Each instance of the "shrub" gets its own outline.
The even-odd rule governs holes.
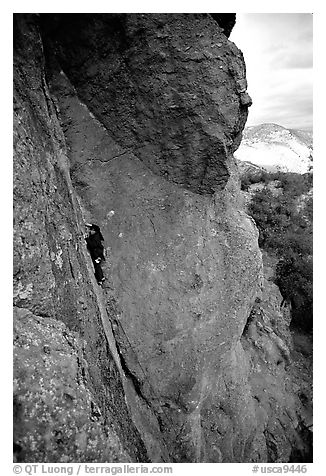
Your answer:
[[[278,257],[279,259],[276,269],[276,283],[279,287],[283,297],[291,302],[293,311],[292,316],[292,324],[310,331],[312,327],[312,285],[313,281],[312,262],[312,197],[305,200],[302,207],[298,210],[298,198],[309,191],[312,185],[312,174],[301,175],[291,173],[277,172],[270,174],[264,174],[265,185],[262,189],[255,192],[249,207],[249,212],[256,222],[259,232],[259,246]],[[274,194],[269,185],[272,180],[277,180],[280,193]]]

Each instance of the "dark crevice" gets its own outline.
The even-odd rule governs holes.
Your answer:
[[[75,277],[72,264],[70,258],[69,254],[68,256],[69,264],[71,274],[73,279],[75,280]]]
[[[264,434],[266,443],[267,450],[268,462],[272,463],[276,461],[278,457],[277,445],[274,437],[268,430],[264,430]]]
[[[156,231],[154,223],[152,219],[150,217],[149,219],[152,225],[154,232],[155,236],[156,235]]]
[[[256,315],[256,314],[253,309],[250,312],[243,330],[242,335],[244,337],[246,337],[250,326],[254,319]]]
[[[122,369],[126,377],[131,381],[136,392],[139,397],[146,402],[147,406],[151,408],[151,404],[144,394],[143,393],[141,384],[135,375],[131,372],[121,351],[120,350],[117,340],[116,342],[116,346],[117,350],[120,360]]]

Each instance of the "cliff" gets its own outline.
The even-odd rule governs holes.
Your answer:
[[[15,15],[15,150],[14,173],[15,231],[14,255],[15,355],[15,455],[17,461],[130,461],[211,462],[288,461],[296,454],[305,455],[298,400],[290,384],[284,384],[290,353],[286,327],[276,299],[270,310],[274,321],[256,318],[271,299],[264,279],[256,226],[241,208],[236,164],[233,155],[240,142],[251,100],[246,91],[245,66],[241,51],[226,38],[233,18],[200,14],[53,14],[41,15]],[[100,224],[105,239],[106,259],[103,268],[106,278],[104,290],[96,284],[84,240],[84,221]]]

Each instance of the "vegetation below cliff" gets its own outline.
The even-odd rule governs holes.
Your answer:
[[[309,393],[298,371],[294,376],[288,310],[281,306],[282,298],[276,285],[268,280],[263,265],[256,224],[243,208],[233,151],[238,147],[251,100],[246,91],[245,64],[241,51],[226,38],[235,18],[216,16],[218,23],[208,14],[62,14],[36,15],[15,15],[14,89],[14,217],[14,303],[15,307],[14,356],[15,457],[17,461],[58,462],[90,461],[181,462],[283,462],[311,459]],[[85,222],[99,224],[105,240],[105,287],[98,286],[84,240]]]
[[[313,290],[312,233],[313,214],[312,201],[312,185],[313,175],[309,173],[303,175],[283,172],[269,173],[262,171],[253,175],[248,174],[242,178],[241,184],[242,190],[248,190],[251,184],[256,184],[252,194],[248,209],[249,212],[256,222],[259,230],[259,246],[278,258],[275,276],[275,283],[279,286],[284,300],[290,302],[292,307],[292,324],[307,331],[312,331]],[[257,183],[262,185],[257,187]]]

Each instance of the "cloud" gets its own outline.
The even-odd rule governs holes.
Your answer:
[[[294,75],[287,72],[283,76],[283,81],[271,82],[267,89],[259,90],[256,95],[250,91],[253,101],[253,106],[249,109],[248,125],[270,122],[276,123],[286,127],[301,128],[312,127],[313,106],[311,92],[311,86],[309,82],[302,81],[298,81],[293,85],[291,79]]]
[[[294,51],[289,50],[284,52],[279,52],[273,59],[271,63],[271,67],[286,69],[290,68],[301,69],[312,68],[313,64],[312,49],[308,49],[299,51],[298,50]]]
[[[311,37],[308,41],[305,36],[301,34],[283,41],[275,47],[275,45],[267,51],[269,51],[270,59],[270,67],[279,69],[296,68],[312,68],[313,64],[313,51]]]
[[[264,122],[273,122],[288,127],[303,128],[312,127],[312,14],[292,14],[241,14],[237,16],[237,22],[230,39],[235,42],[243,52],[246,63],[248,86],[248,91],[253,100],[253,104],[249,111],[248,126]]]

